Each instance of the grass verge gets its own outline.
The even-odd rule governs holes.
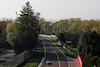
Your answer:
[[[67,56],[71,57],[75,58],[74,57],[71,53],[64,49],[62,45],[61,46],[58,42],[54,42],[54,44],[58,46],[61,51]]]
[[[77,52],[77,48],[72,48],[73,50]]]
[[[39,42],[34,52],[33,56],[24,62],[19,66],[17,67],[37,67],[39,64],[41,60],[44,55],[44,51],[43,47],[42,42]]]

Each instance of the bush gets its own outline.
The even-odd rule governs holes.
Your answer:
[[[95,57],[91,57],[90,59],[87,59],[87,63],[84,64],[84,67],[94,67],[95,64],[98,59],[98,56],[93,56]]]
[[[98,59],[95,64],[97,67],[100,62],[100,59]]]
[[[93,56],[91,52],[90,54],[89,54],[84,58],[83,62],[83,66],[86,67],[88,66],[89,59]]]
[[[100,67],[100,63],[99,63],[97,67]]]
[[[83,67],[94,67],[94,65],[97,66],[100,62],[100,60],[98,56],[93,56],[92,53],[89,53],[83,60]]]
[[[94,66],[96,61],[98,60],[98,56],[95,56],[90,58],[88,63],[88,67],[93,67]]]

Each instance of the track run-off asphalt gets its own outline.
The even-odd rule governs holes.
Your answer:
[[[42,66],[43,67],[80,67],[79,64],[78,60],[74,58],[69,57],[64,54],[63,53],[52,41],[46,38],[42,38],[41,36],[41,39],[43,43],[45,54],[44,53],[45,57],[45,60]],[[47,61],[50,61],[52,63],[49,65],[44,63]]]

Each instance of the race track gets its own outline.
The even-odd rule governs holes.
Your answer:
[[[45,61],[42,66],[43,67],[79,67],[79,63],[78,63],[77,59],[69,57],[63,54],[61,50],[50,40],[45,38],[41,38],[42,41],[44,46],[45,54]],[[49,65],[44,63],[47,61],[50,61],[52,63]]]

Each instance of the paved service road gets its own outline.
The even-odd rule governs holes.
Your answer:
[[[46,61],[50,61],[51,63],[51,65],[44,64],[46,63],[44,62],[42,66],[43,67],[79,67],[79,63],[78,63],[77,59],[72,58],[68,57],[62,53],[58,47],[54,44],[53,43],[51,40],[45,38],[41,38],[41,39],[43,43],[46,54],[45,52],[46,56],[45,62]]]

